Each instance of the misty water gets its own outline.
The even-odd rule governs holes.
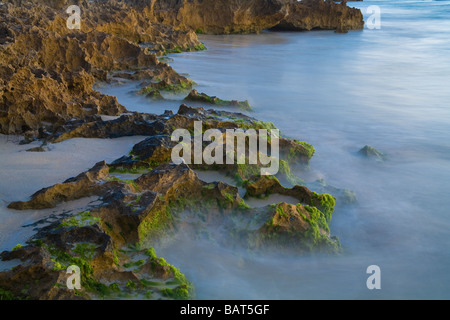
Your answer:
[[[330,227],[332,234],[339,237],[344,252],[339,255],[298,255],[256,254],[240,249],[219,246],[205,240],[198,240],[181,231],[176,240],[157,248],[157,254],[181,269],[195,285],[197,299],[446,299],[450,298],[450,110],[450,1],[366,1],[347,3],[362,9],[366,20],[370,15],[365,11],[369,5],[378,5],[381,9],[381,29],[367,29],[340,34],[329,31],[297,32],[266,32],[256,35],[200,36],[208,51],[173,54],[170,64],[178,72],[187,74],[197,83],[196,90],[224,99],[248,100],[255,111],[246,113],[260,120],[273,122],[285,136],[309,142],[315,147],[316,153],[310,164],[307,181],[322,179],[334,186],[355,191],[358,202],[351,205],[337,204]],[[45,154],[25,153],[28,147],[9,142],[2,135],[0,160],[7,168],[1,172],[1,250],[11,249],[14,244],[24,241],[32,229],[23,227],[42,217],[69,209],[57,208],[48,212],[17,212],[6,209],[7,202],[25,199],[39,189],[62,181],[92,167],[96,162],[104,159],[111,161],[127,153],[139,137],[111,140],[73,139],[51,147],[55,149]],[[99,91],[113,95],[131,111],[161,113],[168,109],[177,111],[182,100],[154,102],[136,95],[137,83],[125,81],[119,85],[100,85]],[[358,150],[368,144],[387,154],[386,162],[371,161],[357,155]],[[377,264],[381,269],[381,290],[368,290],[366,268]],[[233,183],[225,177],[203,172],[198,175],[207,182],[219,179]],[[268,201],[292,201],[285,197],[275,196]],[[253,207],[267,204],[259,201],[248,200]]]

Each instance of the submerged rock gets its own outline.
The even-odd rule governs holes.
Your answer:
[[[333,195],[336,199],[337,204],[344,205],[353,204],[357,202],[357,197],[355,191],[347,189],[338,188],[334,186],[330,185],[323,179],[320,179],[313,182],[306,184],[309,189],[315,190],[319,193],[325,193]]]
[[[366,158],[371,159],[378,161],[383,161],[387,160],[387,155],[374,148],[370,146],[366,145],[366,146],[359,150],[359,152],[357,153]]]
[[[47,152],[49,150],[47,146],[43,145],[42,146],[30,148],[31,149],[25,150],[28,152]]]
[[[184,100],[188,101],[199,102],[205,103],[213,105],[221,106],[236,107],[245,110],[252,110],[251,106],[249,104],[248,100],[244,101],[231,100],[223,100],[216,97],[215,96],[211,97],[204,93],[198,93],[198,91],[194,89],[189,94]]]

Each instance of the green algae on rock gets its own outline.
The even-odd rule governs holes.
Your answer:
[[[366,146],[359,150],[359,152],[357,153],[366,158],[371,159],[382,162],[383,161],[387,160],[387,158],[386,154],[383,153],[373,147],[366,145]]]
[[[236,107],[240,109],[249,111],[252,110],[251,106],[249,104],[248,100],[244,101],[231,100],[223,100],[218,98],[214,96],[208,96],[207,94],[203,93],[198,93],[198,91],[194,89],[189,94],[184,100],[187,101],[200,102],[218,106]]]
[[[322,252],[335,253],[340,251],[340,244],[336,237],[331,236],[326,217],[324,213],[312,206],[299,204],[295,205],[284,203],[280,203],[276,205],[268,207],[268,217],[266,222],[257,230],[248,234],[248,242],[251,248],[255,249],[262,246],[265,248],[274,248],[282,251],[295,246],[297,252],[312,253]]]

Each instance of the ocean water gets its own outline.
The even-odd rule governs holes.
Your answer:
[[[367,20],[370,16],[366,9],[372,4],[381,8],[381,29],[367,29],[340,34],[329,31],[297,32],[266,32],[256,35],[200,36],[208,51],[174,54],[170,63],[178,72],[185,73],[198,84],[196,90],[225,99],[249,100],[254,110],[248,114],[262,120],[273,122],[285,136],[306,141],[314,145],[316,153],[310,164],[309,182],[320,178],[337,187],[355,191],[358,201],[352,205],[337,205],[330,228],[332,234],[338,236],[344,249],[341,255],[280,256],[273,253],[259,254],[213,245],[180,232],[172,244],[157,248],[157,254],[181,269],[195,285],[198,299],[450,299],[450,71],[450,1],[382,1],[348,2],[349,6],[361,8]],[[25,153],[25,147],[9,142],[2,136],[0,140],[0,161],[5,169],[0,172],[1,220],[0,249],[5,250],[23,241],[32,231],[27,225],[38,219],[71,208],[59,208],[46,212],[17,212],[6,209],[7,202],[25,199],[40,188],[62,181],[89,168],[102,159],[113,160],[126,153],[139,138],[100,141],[94,140],[71,140],[52,146],[54,150],[44,154]],[[176,111],[182,102],[180,96],[164,102],[152,102],[135,94],[137,83],[126,82],[116,86],[99,85],[99,90],[116,96],[129,110],[156,113],[169,109]],[[356,152],[366,145],[370,145],[387,154],[388,158],[385,162],[372,161],[359,157]],[[367,266],[378,265],[381,271],[381,290],[369,290],[366,285]],[[201,178],[210,181],[219,178],[212,173],[201,173]],[[270,200],[288,202],[292,200],[276,196]],[[251,205],[258,206],[261,202],[251,200]],[[78,157],[67,158],[75,150]]]

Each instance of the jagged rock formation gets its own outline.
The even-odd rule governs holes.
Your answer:
[[[40,137],[44,131],[50,131],[74,118],[81,119],[94,115],[119,115],[127,110],[113,97],[104,95],[92,89],[95,80],[107,80],[108,73],[115,70],[138,70],[149,79],[157,77],[167,85],[183,82],[190,83],[185,77],[179,75],[168,65],[158,61],[156,54],[151,50],[160,50],[166,47],[179,46],[188,49],[201,45],[193,31],[177,31],[169,26],[151,22],[146,17],[146,13],[130,9],[127,4],[119,1],[87,3],[79,3],[84,13],[80,30],[72,30],[66,27],[67,14],[61,10],[57,11],[49,5],[59,8],[65,7],[64,1],[46,3],[42,1],[9,1],[0,7],[0,46],[0,133],[10,134],[20,133],[30,137]],[[138,45],[142,42],[149,42],[154,47]]]
[[[345,32],[349,30],[356,30],[364,28],[363,16],[360,10],[348,7],[345,1],[338,3],[331,1],[303,0],[300,2],[295,1],[287,5],[287,15],[281,22],[272,28],[276,30],[303,31],[320,29],[325,30],[335,30],[339,32]]]
[[[206,1],[202,0],[188,0],[180,1],[154,0],[154,13],[158,21],[186,29],[193,29],[200,33],[222,34],[259,32],[265,29],[302,30],[323,29],[328,30],[345,29],[350,30],[361,29],[364,24],[361,12],[357,9],[347,7],[346,3],[337,4],[333,1],[313,0],[298,1],[294,0],[223,0]]]
[[[160,22],[186,29],[193,29],[200,33],[224,34],[237,33],[246,33],[259,32],[265,29],[271,28],[285,17],[284,1],[274,0],[219,0],[209,1],[193,0],[195,1],[156,0],[154,7],[155,15]]]
[[[17,259],[21,261],[16,267],[0,273],[0,288],[15,297],[33,299],[117,298],[128,292],[132,297],[189,299],[193,297],[193,286],[177,269],[154,255],[148,246],[175,232],[177,221],[189,216],[187,220],[198,224],[219,226],[228,236],[218,238],[216,233],[207,236],[228,245],[238,244],[253,250],[272,248],[279,250],[291,249],[297,252],[336,252],[340,249],[339,241],[330,235],[328,226],[334,206],[334,198],[328,195],[319,195],[300,188],[292,191],[301,199],[301,203],[294,205],[283,203],[261,209],[251,209],[239,195],[237,188],[221,182],[207,183],[200,180],[194,171],[184,164],[164,163],[134,180],[127,181],[110,175],[110,167],[104,162],[99,162],[90,170],[64,182],[41,190],[34,194],[29,201],[11,203],[10,207],[17,209],[38,209],[55,206],[61,202],[94,195],[102,199],[101,205],[59,220],[39,229],[37,233],[27,244],[2,253],[0,257],[5,261]],[[66,287],[66,269],[71,265],[76,265],[82,270],[81,289],[73,291]],[[133,252],[126,248],[139,248]],[[142,259],[143,254],[150,256]],[[261,188],[265,187],[259,182]]]

